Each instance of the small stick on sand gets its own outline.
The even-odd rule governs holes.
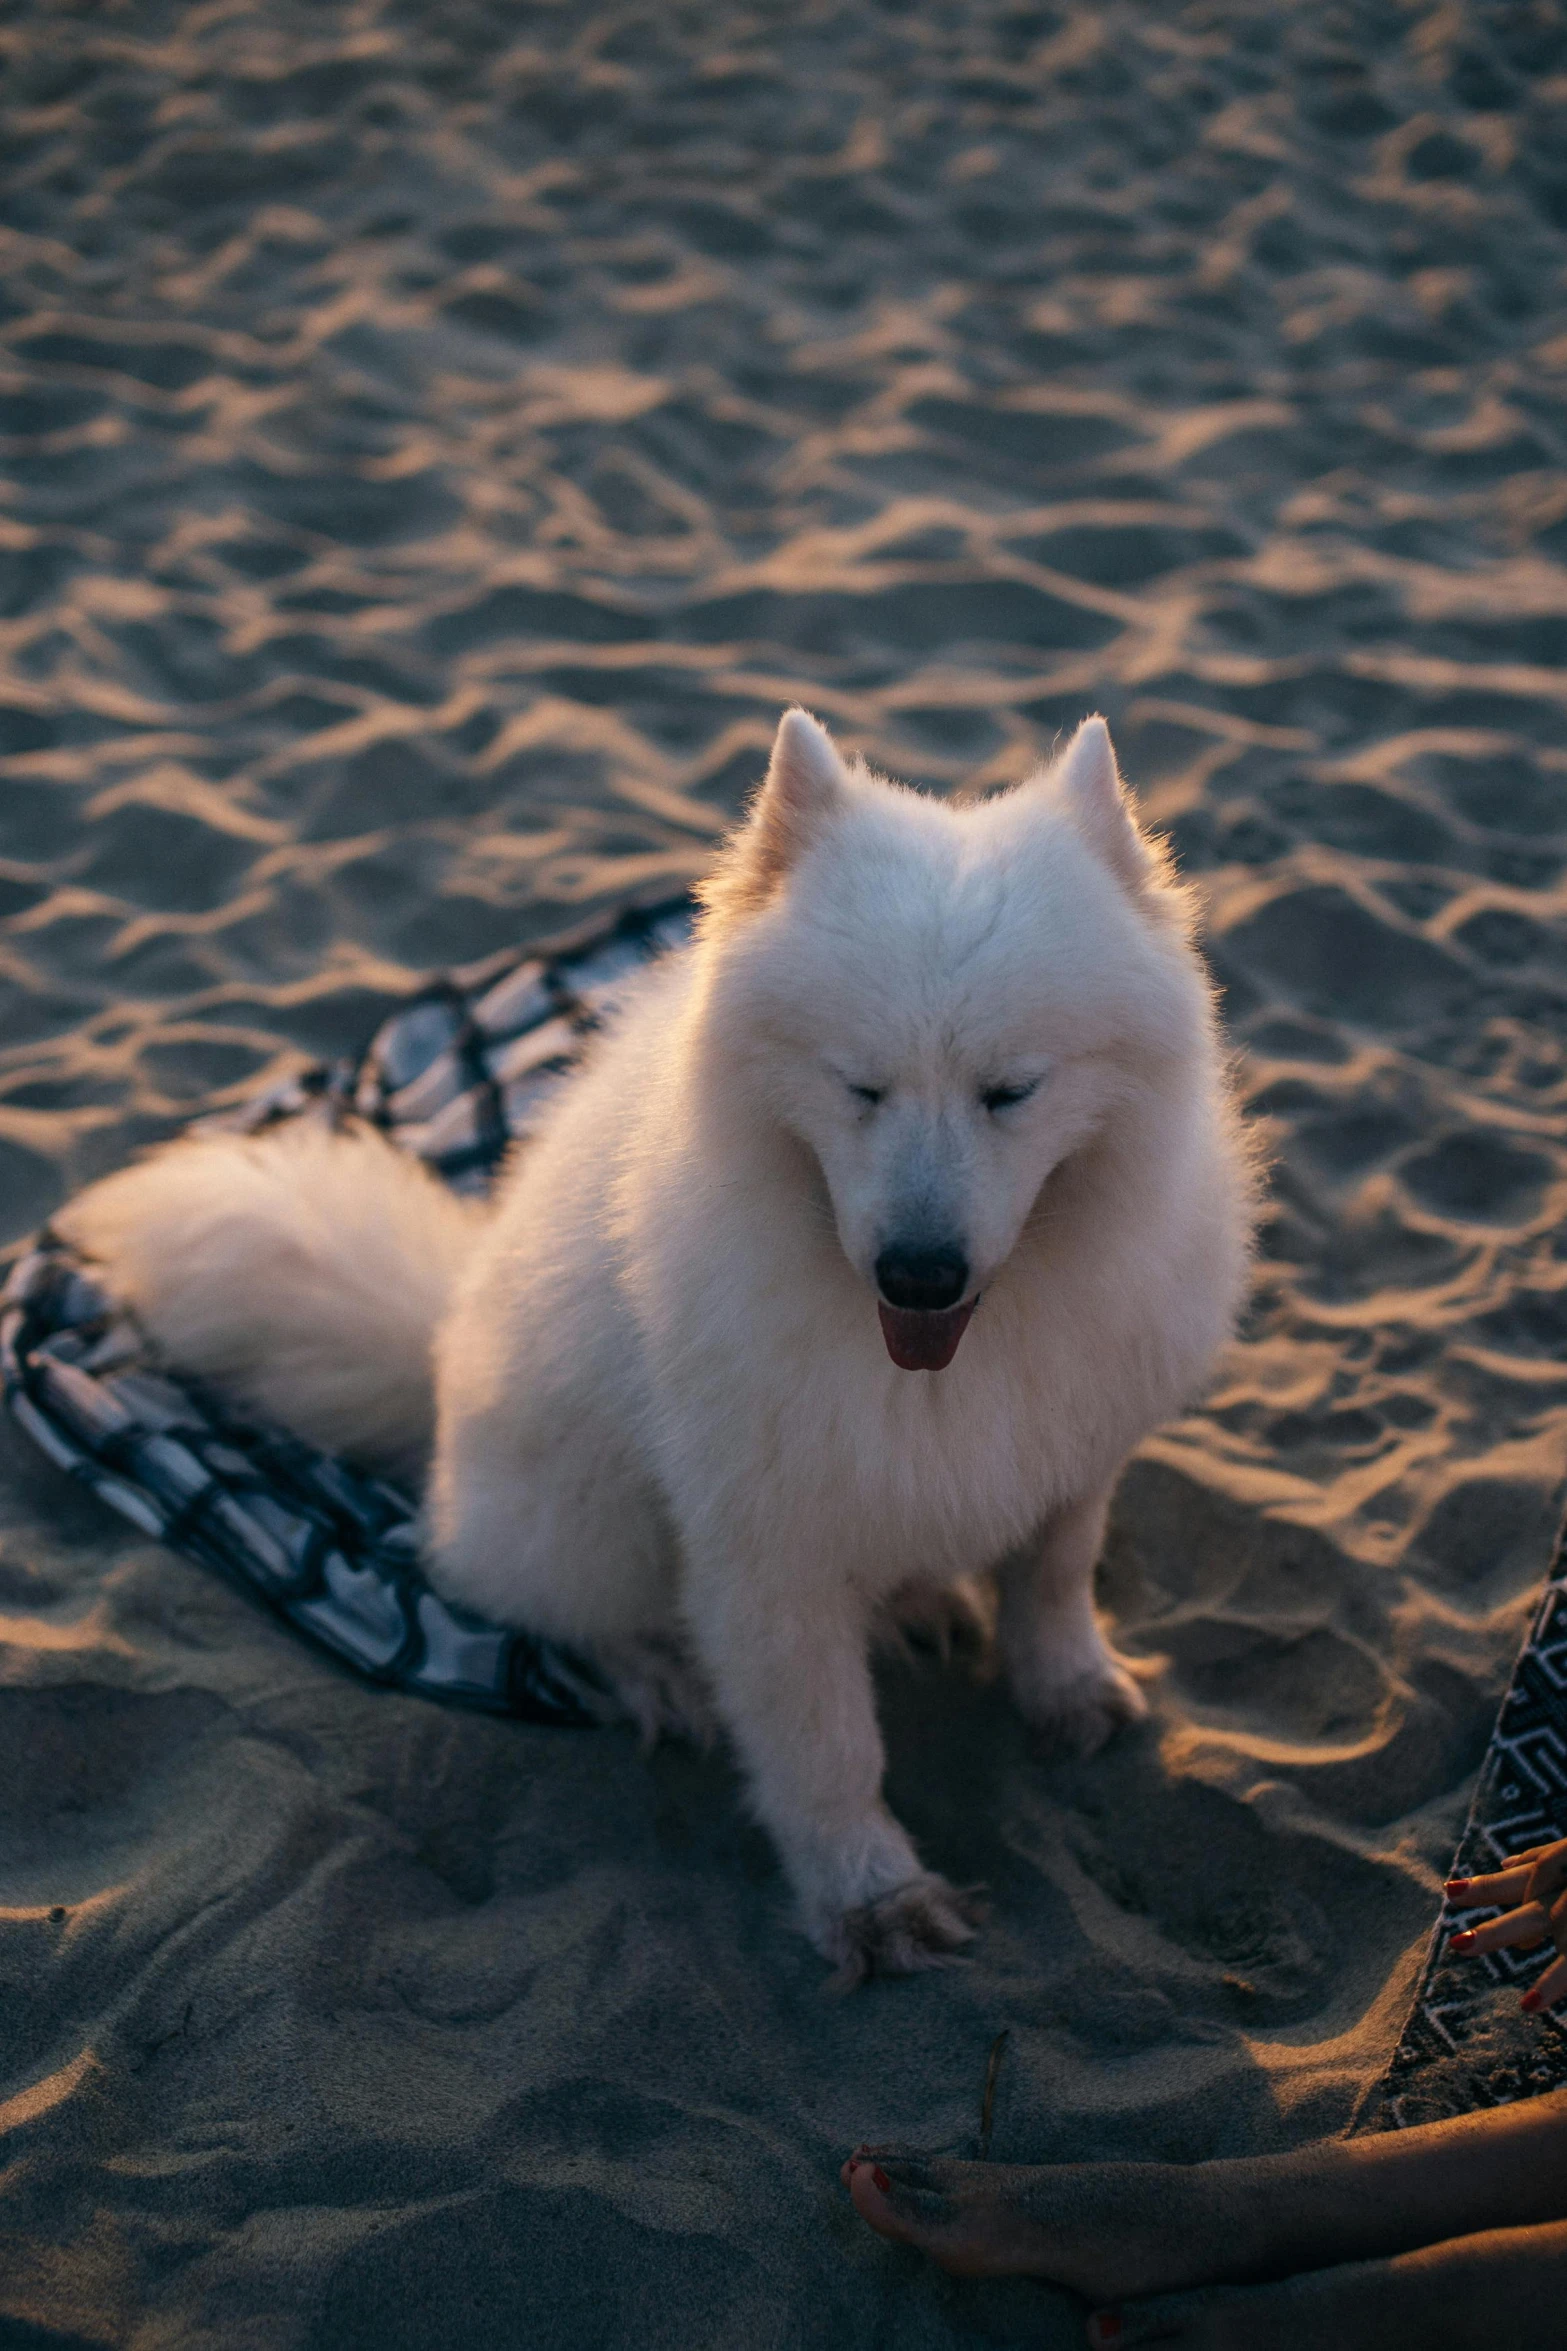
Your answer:
[[[1009,2028],[1003,2028],[992,2043],[988,2057],[982,2096],[979,2135],[979,2152],[981,2160],[989,2160],[994,2116],[995,2093],[1003,2049],[1009,2037]]]

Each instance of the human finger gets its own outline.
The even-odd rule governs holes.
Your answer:
[[[1556,1960],[1523,1995],[1521,2005],[1524,2010],[1531,2013],[1550,2007],[1567,1995],[1567,1956]]]
[[[1508,1857],[1506,1866],[1510,1868],[1523,1864],[1535,1864],[1552,1855],[1567,1855],[1567,1839],[1553,1839],[1529,1848],[1521,1849]]]
[[[1548,1909],[1557,1896],[1567,1889],[1567,1847],[1551,1848],[1531,1865],[1525,1899],[1539,1902]]]
[[[1480,1956],[1500,1948],[1532,1948],[1547,1939],[1549,1923],[1545,1910],[1538,1904],[1528,1904],[1477,1928],[1460,1931],[1450,1938],[1449,1949],[1460,1957]]]
[[[1494,1885],[1521,1869],[1532,1869],[1547,1861],[1557,1860],[1567,1869],[1567,1838],[1550,1840],[1509,1855],[1501,1870],[1471,1878],[1456,1877],[1446,1882],[1448,1890],[1467,1891],[1476,1887]]]
[[[1444,1893],[1449,1900],[1464,1908],[1511,1907],[1527,1896],[1533,1864],[1523,1856],[1518,1863],[1501,1872],[1472,1878],[1458,1878],[1445,1882]]]

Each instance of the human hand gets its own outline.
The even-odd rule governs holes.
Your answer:
[[[1504,1915],[1479,1927],[1453,1934],[1448,1949],[1460,1956],[1478,1956],[1500,1948],[1534,1949],[1550,1939],[1560,1956],[1523,1995],[1521,2006],[1532,2013],[1567,1996],[1567,1838],[1514,1855],[1504,1871],[1473,1878],[1448,1880],[1444,1890],[1448,1898],[1468,1907],[1500,1906]]]

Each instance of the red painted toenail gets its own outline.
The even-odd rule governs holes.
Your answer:
[[[1521,2007],[1525,2012],[1532,2013],[1539,2009],[1542,2003],[1540,1993],[1537,1987],[1529,1990],[1522,1996]]]
[[[1455,1952],[1466,1953],[1475,1943],[1475,1930],[1465,1930],[1454,1934],[1450,1940],[1450,1948]]]
[[[1444,1892],[1450,1895],[1466,1893],[1472,1881],[1467,1878],[1453,1878],[1445,1882]]]
[[[873,2166],[871,2173],[872,2180],[877,2189],[884,2194],[890,2193],[891,2182],[880,2166]]]

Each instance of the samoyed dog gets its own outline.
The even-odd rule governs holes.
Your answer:
[[[926,1866],[886,1803],[868,1644],[888,1606],[991,1577],[999,1655],[1016,1705],[1052,1741],[1087,1754],[1146,1705],[1097,1623],[1091,1587],[1111,1490],[1130,1448],[1200,1389],[1231,1330],[1246,1281],[1256,1184],[1185,894],[1129,809],[1104,721],[1089,718],[1054,765],[999,797],[953,806],[844,762],[823,727],[798,708],[782,719],[765,781],[707,884],[696,943],[655,968],[484,1206],[460,1201],[378,1134],[313,1125],[182,1141],[89,1190],[59,1222],[134,1307],[164,1356],[319,1443],[423,1484],[428,1574],[449,1599],[591,1653],[649,1730],[724,1728],[783,1861],[805,1930],[846,1980],[938,1963],[974,1932],[974,1904]]]

